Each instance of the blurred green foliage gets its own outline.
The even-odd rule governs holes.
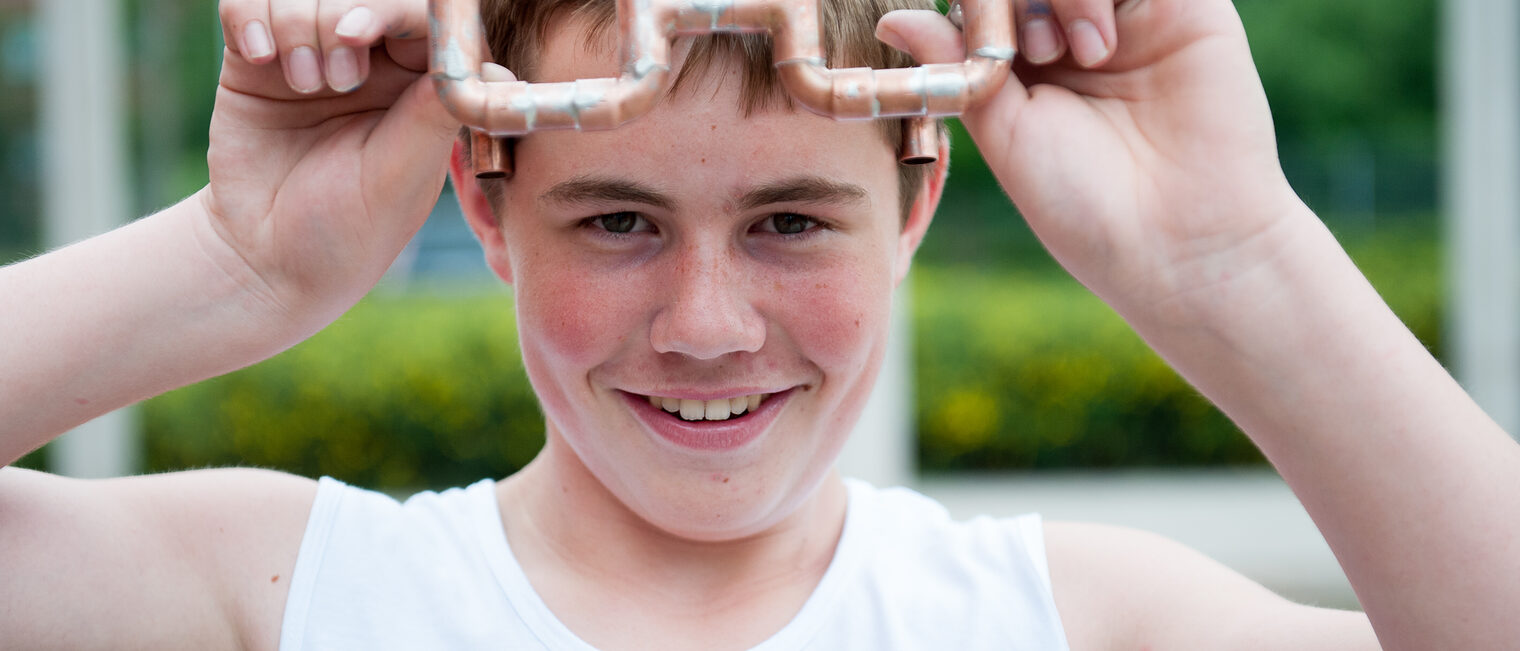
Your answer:
[[[251,465],[278,468],[310,476],[329,475],[365,486],[414,488],[459,485],[484,477],[507,475],[535,456],[543,441],[543,421],[521,366],[510,299],[496,291],[465,296],[373,295],[318,335],[256,366],[159,396],[142,406],[149,472],[212,465]]]
[[[1436,0],[1235,0],[1271,105],[1279,137],[1288,142],[1331,144],[1349,137],[1423,149],[1433,148],[1435,135],[1438,23]]]
[[[1260,459],[1254,447],[1159,359],[1106,305],[1071,280],[1024,273],[993,275],[960,269],[918,269],[914,279],[915,370],[919,463],[925,471],[1254,463]]]
[[[1430,220],[1436,207],[1437,146],[1437,3],[1433,0],[1235,0],[1271,107],[1286,174],[1309,205],[1334,220],[1355,220],[1366,216],[1350,214],[1358,210],[1403,218],[1412,211]],[[952,172],[933,236],[927,240],[919,257],[932,263],[965,264],[1048,271],[1054,265],[1024,222],[1005,217],[1014,210],[964,130],[952,120]]]
[[[1231,422],[1176,374],[1106,305],[1069,278],[1034,272],[991,273],[964,267],[918,268],[913,277],[918,447],[920,468],[929,471],[1260,464],[1261,455]],[[1420,340],[1439,354],[1441,285],[1436,245],[1429,229],[1414,222],[1358,234],[1348,242],[1353,258]]]
[[[531,459],[543,442],[543,421],[520,364],[510,298],[498,291],[439,296],[379,292],[312,339],[259,365],[155,398],[143,406],[150,469],[156,471],[211,465],[254,464],[311,475],[326,474],[367,486],[402,489],[456,485],[485,476],[506,476]],[[1022,272],[987,274],[959,268],[919,266],[912,280],[920,466],[924,471],[1039,469],[1116,466],[1253,464],[1261,460],[1251,443],[1157,358],[1104,304],[1070,279]],[[1387,229],[1356,237],[1352,253],[1403,318],[1425,342],[1439,341],[1439,278],[1434,244],[1425,230]]]

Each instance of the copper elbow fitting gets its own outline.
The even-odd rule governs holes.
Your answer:
[[[885,70],[862,68],[831,70],[824,65],[817,0],[617,0],[623,71],[620,77],[551,83],[485,82],[479,76],[485,50],[478,0],[430,0],[431,49],[430,74],[445,109],[478,134],[471,139],[477,175],[500,177],[511,175],[510,151],[501,139],[547,129],[612,129],[651,110],[670,73],[670,44],[676,36],[714,32],[769,32],[774,40],[777,70],[787,91],[808,110],[839,119],[904,118],[903,163],[931,163],[938,155],[938,136],[931,117],[956,115],[994,95],[1007,78],[1015,50],[1012,4],[1009,0],[961,0],[951,9],[966,27],[967,58],[960,63]]]

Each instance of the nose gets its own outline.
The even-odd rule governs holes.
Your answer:
[[[664,298],[651,325],[651,343],[656,351],[662,353],[679,353],[698,359],[714,359],[730,353],[758,351],[765,343],[766,323],[751,301],[753,279],[731,253],[714,251],[704,252],[691,247],[670,263]]]

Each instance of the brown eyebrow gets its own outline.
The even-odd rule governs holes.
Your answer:
[[[763,184],[746,192],[737,203],[741,210],[750,210],[764,206],[782,203],[840,204],[867,199],[870,194],[863,188],[854,184],[830,180],[815,176],[802,176]],[[559,183],[540,196],[540,200],[563,204],[609,203],[636,203],[655,207],[665,210],[674,210],[675,202],[667,195],[651,187],[628,180],[586,176]]]
[[[858,185],[830,180],[815,176],[802,176],[764,184],[749,191],[739,200],[739,206],[746,210],[779,203],[843,204],[869,198],[868,191]]]
[[[673,210],[675,202],[666,195],[650,187],[631,181],[599,177],[579,177],[557,184],[541,196],[539,200],[565,204],[608,203],[637,203],[651,206],[666,210]]]

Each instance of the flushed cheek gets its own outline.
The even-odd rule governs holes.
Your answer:
[[[818,270],[777,281],[774,294],[784,302],[768,311],[783,321],[781,325],[809,358],[827,372],[850,373],[859,370],[868,360],[870,352],[886,334],[891,302],[891,287],[882,274],[861,273],[866,267],[857,265]]]
[[[564,381],[583,382],[589,370],[617,356],[618,352],[631,344],[630,339],[643,330],[642,288],[625,277],[614,279],[579,273],[563,267],[557,270],[540,270],[523,278],[516,286],[516,299],[521,340],[530,343],[534,350],[524,352],[552,362]]]

